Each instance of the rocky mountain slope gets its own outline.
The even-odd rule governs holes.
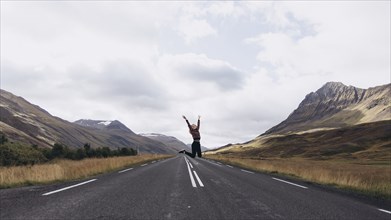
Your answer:
[[[167,136],[162,134],[152,133],[142,133],[144,134],[139,134],[139,135],[155,140],[163,143],[167,146],[169,146],[177,152],[184,149],[188,151],[191,150],[186,144],[176,138],[171,136]]]
[[[385,120],[391,120],[391,84],[376,87],[367,89],[362,89],[351,86],[347,86],[339,82],[329,82],[315,92],[309,93],[300,104],[298,108],[291,113],[288,118],[276,126],[265,132],[265,134],[276,134],[293,133],[301,131],[310,131],[311,129],[332,128],[340,128],[346,126]]]
[[[90,143],[92,147],[109,147],[115,149],[119,147],[128,147],[136,149],[138,148],[140,152],[157,153],[173,153],[177,151],[171,149],[162,143],[136,134],[124,125],[118,121],[113,121],[98,127],[84,126],[80,120],[76,123],[72,123],[51,115],[46,111],[38,106],[32,104],[21,97],[18,97],[4,90],[0,90],[0,132],[5,134],[9,139],[37,145],[43,147],[50,147],[56,142],[64,144],[70,147],[78,148],[83,146],[86,143]],[[100,120],[97,124],[102,123]]]
[[[209,153],[228,154],[244,157],[254,157],[258,158],[269,157],[302,157],[324,159],[332,157],[378,159],[391,159],[391,84],[384,85],[366,89],[362,89],[336,82],[329,82],[315,92],[309,93],[296,109],[292,112],[287,119],[254,139],[242,144],[230,144]]]
[[[79,125],[85,127],[93,129],[104,130],[108,131],[113,130],[118,130],[130,133],[135,135],[135,133],[123,124],[120,122],[116,120],[112,121],[98,120],[85,119],[81,119],[74,122],[74,123]]]

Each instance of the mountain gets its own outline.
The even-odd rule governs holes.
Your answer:
[[[173,149],[177,152],[184,149],[188,151],[191,150],[186,144],[176,138],[171,136],[167,136],[162,134],[152,133],[142,133],[144,134],[139,134],[139,135],[155,140],[163,143]]]
[[[240,157],[259,158],[286,158],[290,157],[318,159],[355,159],[376,160],[391,161],[391,156],[390,152],[391,148],[391,119],[385,121],[381,121],[350,126],[335,129],[315,131],[311,132],[282,135],[263,135],[243,144],[228,145],[214,151],[214,153]]]
[[[192,150],[191,148],[191,144],[186,144],[176,138],[171,136],[167,136],[162,134],[152,133],[145,133],[143,134],[139,134],[141,135],[148,138],[159,141],[163,143],[168,146],[169,146],[177,151],[183,150],[184,149],[190,152]],[[201,146],[201,152],[208,151],[209,149],[203,146]]]
[[[295,110],[285,120],[254,139],[242,144],[229,144],[210,152],[212,153],[232,155],[243,157],[261,158],[268,157],[300,157],[320,159],[332,158],[386,159],[391,160],[391,84],[384,85],[366,89],[362,89],[351,86],[347,86],[339,82],[329,82],[315,92],[308,94]]]
[[[391,84],[376,87],[367,89],[362,89],[351,86],[346,86],[339,82],[329,82],[315,92],[309,93],[300,104],[298,108],[291,113],[288,118],[276,126],[265,132],[265,134],[275,134],[294,133],[300,131],[309,131],[312,129],[320,129],[324,128],[328,129],[335,128],[339,128],[347,126],[386,120],[391,120]]]
[[[113,121],[109,122],[86,120],[84,122],[90,125],[83,125],[83,121],[78,120],[78,123],[72,123],[57,117],[53,116],[45,110],[36,105],[30,103],[21,97],[18,97],[4,90],[0,90],[0,132],[5,134],[11,140],[34,144],[43,147],[51,147],[56,142],[64,144],[70,147],[77,148],[83,147],[84,143],[90,143],[92,147],[109,147],[113,149],[125,147],[129,147],[135,149],[139,149],[140,152],[155,153],[174,153],[175,151],[162,143],[136,134],[124,125],[118,121]]]
[[[135,133],[123,124],[120,122],[116,120],[112,121],[108,120],[97,120],[85,119],[81,119],[74,122],[74,123],[84,127],[93,128],[100,130],[108,130],[106,131],[113,130],[119,130],[131,133],[131,134],[135,134]]]
[[[133,131],[117,120],[97,120],[85,119],[81,119],[74,122],[76,124],[90,129],[112,134],[116,136],[120,135],[122,137],[126,137],[130,135],[138,138],[135,139],[142,141],[142,140],[150,142],[155,144],[155,146],[159,146],[159,153],[165,152],[170,154],[177,153],[176,146],[172,145],[168,142],[153,138],[149,136],[139,135],[135,134]],[[136,147],[142,148],[139,143]],[[147,151],[152,153],[154,151]]]

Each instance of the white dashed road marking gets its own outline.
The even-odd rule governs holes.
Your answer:
[[[241,169],[241,171],[253,174],[255,173],[247,170]]]
[[[69,189],[79,186],[92,182],[98,180],[96,179],[92,179],[88,181],[87,181],[74,185],[70,186],[60,189],[46,193],[42,194],[44,196],[50,195],[56,193]]]
[[[378,210],[386,213],[391,214],[391,211],[386,210],[382,209],[378,209]]]
[[[121,173],[132,170],[134,168],[130,168],[128,169],[122,170],[117,173]]]
[[[197,171],[193,171],[194,174],[198,182],[201,187],[205,187],[204,186],[202,182],[196,172]]]
[[[282,182],[292,185],[306,189],[309,187],[302,186],[294,183],[293,183],[283,180],[276,178],[272,178],[272,179]]]

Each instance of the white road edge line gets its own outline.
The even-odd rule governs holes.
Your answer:
[[[241,171],[253,174],[255,173],[247,170],[241,169]]]
[[[133,169],[134,168],[130,168],[128,169],[122,170],[117,173],[122,173]]]
[[[215,165],[220,166],[220,167],[222,166],[218,164],[210,161],[208,160],[204,160],[207,161],[207,162],[212,164]]]
[[[196,172],[197,171],[193,171],[194,174],[198,182],[201,187],[205,187],[204,186],[202,182]]]
[[[157,161],[153,161],[150,163],[155,163]]]
[[[233,168],[233,166],[229,165],[225,165],[228,167]]]
[[[55,193],[63,191],[69,189],[79,186],[92,182],[98,180],[96,179],[92,179],[75,185],[70,186],[60,189],[46,193],[42,194],[44,196],[50,195]]]
[[[147,165],[149,164],[144,164],[142,165],[140,166],[142,167]]]
[[[386,210],[382,209],[378,209],[378,210],[386,213],[391,214],[391,211]]]
[[[308,187],[303,186],[293,183],[283,180],[276,178],[273,177],[272,179],[283,182],[289,184],[299,187],[306,189],[308,189]]]
[[[197,187],[192,174],[190,168],[189,164],[187,160],[188,159],[185,159],[187,166],[189,174],[191,181],[193,187]]]

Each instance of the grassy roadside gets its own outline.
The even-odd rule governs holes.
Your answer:
[[[78,161],[68,160],[57,160],[47,164],[42,164],[30,166],[0,167],[0,188],[6,188],[29,185],[42,184],[72,180],[84,178],[120,169],[155,160],[172,157],[169,155],[140,155],[136,156],[130,156],[106,158],[98,158],[86,159]]]
[[[391,165],[389,161],[378,162],[370,161],[326,161],[306,160],[301,158],[287,159],[266,159],[262,160],[242,158],[238,158],[226,157],[218,155],[204,155],[208,158],[220,161],[229,164],[255,171],[271,173],[275,173],[292,176],[299,179],[339,188],[346,189],[361,193],[366,195],[384,198],[390,200],[391,198]]]

